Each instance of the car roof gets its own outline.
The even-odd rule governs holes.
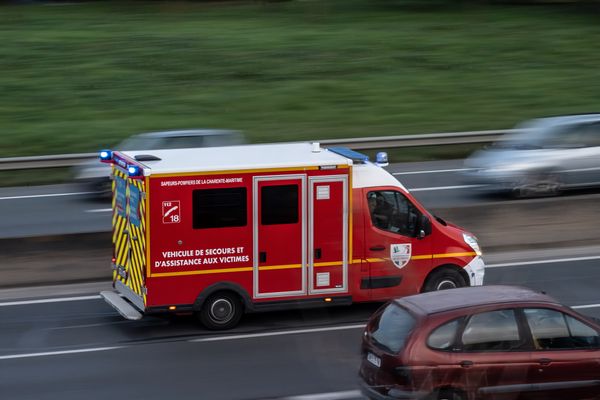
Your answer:
[[[518,286],[496,285],[491,285],[487,286],[481,286],[461,288],[432,292],[409,296],[394,300],[398,304],[406,308],[418,311],[422,314],[432,314],[472,307],[508,303],[545,303],[560,304],[553,298],[543,293],[527,288]]]
[[[600,121],[600,113],[593,114],[578,114],[568,115],[552,116],[534,119],[528,122],[535,122],[535,125],[546,127],[547,126],[561,125],[594,122]]]
[[[225,135],[229,135],[234,134],[239,136],[240,132],[236,131],[220,129],[190,129],[188,130],[179,130],[161,131],[151,132],[136,134],[135,136],[141,137],[158,138],[171,137],[194,136],[202,136]]]

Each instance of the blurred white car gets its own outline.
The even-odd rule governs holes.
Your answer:
[[[242,133],[236,131],[203,129],[201,130],[185,130],[144,133],[132,136],[116,146],[113,150],[147,150],[204,147],[211,147],[237,145],[247,143]],[[76,167],[75,172],[75,181],[86,186],[87,190],[94,192],[100,195],[108,195],[111,191],[111,183],[110,178],[111,168],[109,164],[103,164],[96,160],[92,160]]]
[[[504,191],[510,192],[517,197],[526,197],[556,195],[567,189],[600,186],[600,114],[585,114],[543,118],[531,120],[517,126],[519,132],[505,136],[498,142],[473,154],[464,161],[467,170],[464,174],[467,181],[472,184],[482,185],[481,188],[497,192]]]

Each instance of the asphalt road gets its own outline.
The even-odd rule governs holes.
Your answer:
[[[0,239],[66,234],[100,232],[110,231],[110,204],[108,200],[98,200],[86,193],[84,188],[74,184],[31,187],[0,188]],[[465,184],[460,174],[463,169],[462,160],[393,164],[386,168],[399,179],[426,208],[433,209],[486,204],[505,200],[483,195],[475,186]],[[571,198],[567,196],[545,201],[566,202]]]
[[[150,318],[135,322],[122,320],[112,309],[92,294],[88,297],[76,297],[60,301],[40,299],[34,301],[0,302],[0,398],[13,399],[194,399],[290,399],[299,400],[336,399],[357,399],[356,375],[359,361],[358,349],[362,324],[378,305],[374,304],[306,311],[295,311],[259,314],[246,316],[239,327],[227,333],[216,333],[203,330],[189,317],[170,319]],[[505,262],[497,258],[487,271],[486,284],[519,284],[542,290],[589,315],[600,317],[600,293],[597,288],[600,278],[599,257],[562,257],[560,253],[551,256],[561,261],[509,261],[523,258],[507,254]]]

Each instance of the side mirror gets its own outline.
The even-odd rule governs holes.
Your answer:
[[[425,215],[421,215],[419,220],[418,231],[418,237],[421,239],[431,234],[432,228],[430,219]]]

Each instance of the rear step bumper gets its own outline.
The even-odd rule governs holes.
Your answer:
[[[111,291],[103,291],[99,294],[104,300],[116,310],[125,318],[129,320],[140,320],[142,317],[142,313],[124,298],[120,296],[117,292]]]

